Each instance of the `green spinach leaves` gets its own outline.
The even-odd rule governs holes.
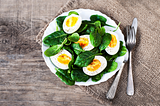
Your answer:
[[[111,39],[112,39],[111,34],[107,33],[105,33],[102,39],[102,41],[99,47],[100,51],[101,51],[107,48],[107,47],[110,43]]]
[[[94,47],[98,47],[101,43],[102,39],[102,36],[97,32],[99,31],[95,30],[94,31],[90,33],[90,39],[91,43]]]
[[[109,72],[111,72],[117,69],[118,63],[114,60],[119,56],[124,56],[127,51],[126,47],[124,46],[122,40],[120,43],[120,48],[117,54],[113,55],[110,55],[105,52],[105,50],[111,41],[112,37],[110,33],[106,33],[104,26],[109,26],[115,28],[114,26],[106,24],[108,20],[104,17],[100,15],[92,15],[89,20],[82,20],[82,23],[80,27],[76,32],[69,34],[65,33],[63,30],[63,23],[65,19],[67,16],[61,16],[57,17],[56,20],[58,27],[56,31],[50,34],[43,39],[43,43],[47,46],[50,47],[43,53],[48,57],[52,56],[58,53],[63,49],[64,49],[70,52],[72,56],[72,58],[68,65],[69,68],[67,70],[63,70],[58,68],[55,68],[56,72],[55,74],[61,79],[61,81],[68,85],[74,85],[76,81],[77,82],[85,82],[89,80],[91,78],[92,81],[95,82],[99,81],[103,76],[105,74]],[[100,73],[94,76],[90,76],[85,74],[83,71],[83,67],[86,67],[92,62],[96,55],[101,55],[105,57],[107,61],[107,67]],[[91,50],[85,51],[80,45],[79,43],[76,43],[80,38],[81,35],[86,35],[86,34],[90,36],[90,43],[95,47]],[[69,17],[71,14],[80,15],[75,11],[70,11],[68,14]],[[116,31],[118,28],[120,24],[119,24],[117,28],[113,31]]]
[[[73,69],[72,71],[68,70],[64,70],[56,68],[55,67],[56,73],[56,74],[61,80],[63,82],[68,85],[74,85],[75,83],[75,81],[80,82],[85,82],[91,77],[87,75],[81,70],[83,69]]]
[[[95,23],[94,21],[95,29],[94,30],[90,32],[90,36],[91,44],[95,47],[97,47],[101,44],[103,35],[105,35],[105,28],[103,27],[101,27],[101,22],[100,21],[96,21]],[[104,42],[104,41],[103,40],[103,42]],[[104,43],[103,44],[104,46]]]
[[[44,53],[47,57],[53,56],[54,55],[58,53],[59,51],[60,53],[60,51],[63,46],[64,45],[60,44],[58,45],[54,45],[46,50]]]
[[[76,11],[70,11],[68,14],[68,16],[72,14],[79,15]]]
[[[54,46],[52,45],[62,44],[62,43],[65,39],[67,36],[67,34],[62,31],[56,31],[47,36],[43,39],[43,43],[48,46]]]
[[[59,26],[60,30],[64,31],[63,30],[63,23],[64,21],[67,16],[60,16],[56,18],[57,25]]]
[[[78,82],[86,82],[90,77],[83,72],[82,69],[73,69],[71,73],[71,75],[72,79]]]
[[[80,43],[73,43],[71,46],[76,54],[79,55],[81,52],[85,52],[84,51],[80,45],[78,44]]]
[[[80,38],[78,33],[73,33],[72,35],[68,36],[68,40],[72,42],[77,42],[79,39]]]
[[[105,25],[107,21],[108,20],[104,17],[100,15],[92,15],[90,18],[91,22],[93,22],[100,21],[102,25],[102,26],[106,26]]]
[[[86,52],[83,52],[79,55],[77,57],[75,61],[74,65],[77,65],[79,67],[85,67],[89,65],[92,61],[94,59],[95,55],[93,52],[89,51],[84,51]]]
[[[47,57],[53,56],[59,52],[60,52],[60,51],[65,43],[67,42],[67,38],[65,38],[63,42],[60,44],[51,46],[51,47],[47,49],[44,53]]]
[[[73,80],[71,80],[64,75],[58,71],[55,73],[59,78],[60,78],[62,82],[63,82],[67,85],[74,85],[75,83],[75,81]]]

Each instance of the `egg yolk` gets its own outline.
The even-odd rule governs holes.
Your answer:
[[[80,44],[79,45],[83,48],[85,47],[89,44],[89,40],[87,38],[83,37],[84,38],[81,38],[77,41],[79,42],[75,42]]]
[[[97,59],[95,59],[91,62],[93,63],[90,63],[87,67],[86,66],[87,70],[91,71],[95,71],[101,66],[101,62]]]
[[[62,55],[59,55],[57,59],[58,61],[59,62],[63,64],[69,64],[70,60],[71,62],[71,57],[69,57],[69,56],[65,54],[60,54]]]
[[[69,18],[68,18],[66,22],[66,26],[71,27],[72,27],[77,23],[78,19],[78,17],[71,17]]]
[[[117,44],[117,40],[115,35],[111,34],[112,38],[110,43],[109,46],[109,47],[114,48]]]

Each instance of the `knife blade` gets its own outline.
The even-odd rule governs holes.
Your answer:
[[[135,34],[135,36],[137,32],[138,22],[137,18],[134,18],[132,23],[131,27],[134,27]]]

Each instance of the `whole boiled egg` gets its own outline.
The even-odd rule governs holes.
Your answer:
[[[72,14],[68,16],[67,16],[64,21],[63,24],[63,29],[66,33],[70,34],[78,30],[81,25],[82,21],[82,18],[78,15]]]
[[[90,40],[90,36],[88,35],[81,35],[79,40],[76,42],[74,43],[79,43],[79,44],[82,48],[84,50],[91,50],[95,47],[91,44]]]
[[[109,55],[113,55],[117,53],[119,51],[120,43],[118,37],[118,35],[114,32],[109,31],[108,33],[110,33],[112,38],[110,43],[106,49],[105,50]]]
[[[68,65],[72,58],[72,57],[71,53],[64,49],[62,50],[57,54],[53,56],[50,57],[51,60],[53,64],[57,67],[61,69],[68,69]]]
[[[91,63],[86,67],[83,67],[83,72],[88,75],[91,76],[97,75],[98,74],[104,70],[106,68],[107,64],[107,60],[102,56],[95,56],[95,57]]]

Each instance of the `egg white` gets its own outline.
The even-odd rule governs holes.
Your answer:
[[[95,47],[91,44],[90,39],[90,35],[81,35],[80,38],[84,38],[84,37],[88,39],[89,40],[89,44],[81,49],[86,50],[91,50]]]
[[[78,30],[81,25],[82,21],[82,19],[79,15],[71,14],[71,15],[66,17],[63,23],[63,29],[66,33],[70,34],[73,33]],[[78,19],[76,23],[73,27],[69,27],[66,25],[66,21],[71,17],[78,17]]]
[[[83,72],[88,75],[91,76],[97,75],[98,74],[104,70],[106,68],[107,64],[107,60],[102,56],[95,56],[95,59],[99,60],[101,64],[101,66],[97,69],[98,70],[92,71],[87,70],[87,67],[83,67]]]
[[[62,50],[57,54],[53,56],[50,57],[51,60],[53,64],[57,67],[61,69],[68,69],[68,67],[69,69],[68,64],[64,64],[60,63],[57,59],[59,55],[64,54],[65,54],[71,58],[72,60],[72,56],[71,53],[64,49]]]
[[[105,50],[109,55],[115,55],[119,50],[120,44],[118,36],[115,32],[108,31],[107,33],[109,33],[115,35],[117,40],[117,45],[113,48],[112,48],[108,46]]]

